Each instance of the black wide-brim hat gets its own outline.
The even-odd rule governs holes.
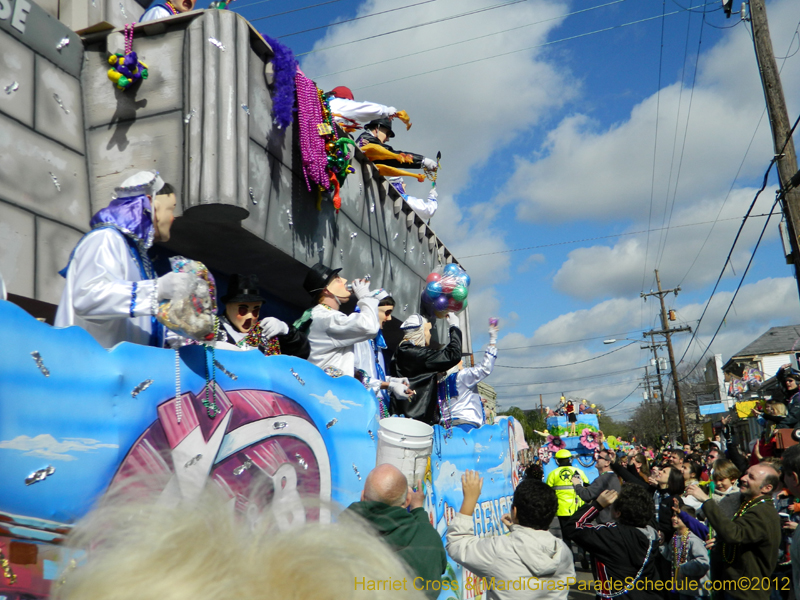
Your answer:
[[[381,117],[383,118],[376,119],[368,123],[365,127],[366,130],[370,130],[376,127],[380,126],[385,128],[389,130],[389,138],[395,137],[395,134],[392,129],[392,124],[391,119],[385,117]]]
[[[264,302],[265,300],[260,294],[258,288],[258,279],[256,275],[247,275],[233,274],[229,280],[228,291],[221,301],[223,304],[234,303],[243,303]]]
[[[332,269],[320,263],[316,263],[308,272],[303,283],[303,287],[310,295],[314,296],[326,288],[329,283],[339,274],[342,268]]]

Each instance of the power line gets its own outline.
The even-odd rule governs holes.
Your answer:
[[[580,391],[606,388],[607,387],[617,386],[635,381],[639,381],[639,379],[629,379],[621,381],[595,385],[583,388],[576,388],[563,390],[556,392],[542,392],[541,396],[560,396],[562,393],[567,394]],[[509,396],[499,396],[498,399],[504,401],[511,399],[526,398],[530,398],[533,394],[529,395]],[[536,391],[536,395],[540,394]]]
[[[762,240],[770,219],[768,218],[764,225],[754,248],[751,254],[751,256],[728,306],[714,334],[702,354],[701,357],[705,354],[713,343],[722,327],[730,311],[741,288],[745,278],[754,259],[758,248]],[[701,363],[698,360],[694,365],[679,381],[684,381],[697,367]],[[778,196],[773,205],[773,210],[777,205],[781,196]]]
[[[609,334],[587,338],[557,342],[514,347],[502,348],[498,348],[498,351],[508,351],[512,350],[534,348],[569,344],[600,339],[607,339],[619,335],[627,335],[633,333],[640,333],[644,331],[644,328],[615,334]]]
[[[316,80],[323,78],[369,67],[426,53],[474,41],[528,27],[549,22],[555,20],[564,19],[571,16],[620,3],[627,0],[615,0],[608,3],[575,11],[554,17],[479,36],[407,54],[393,57],[359,66],[325,74],[317,77],[312,78]]]
[[[680,10],[660,15],[658,15],[626,23],[571,36],[528,47],[488,56],[457,64],[426,71],[394,79],[384,81],[352,89],[358,90],[362,90],[382,85],[438,72],[458,67],[465,66],[488,60],[543,47],[580,38],[646,22],[657,19],[663,18],[684,12]]]
[[[697,76],[705,19],[705,10],[704,8],[698,40],[694,73],[690,91],[690,95],[679,160],[672,200],[669,212],[669,217],[666,222],[666,228],[670,225],[674,210],[682,169],[682,165],[688,134],[688,130],[693,103],[693,97]],[[684,85],[686,62],[688,55],[688,50],[692,17],[690,12],[687,22],[687,31],[679,100],[673,144],[673,149],[668,182],[667,195],[665,206],[665,218],[667,205],[669,201],[669,186],[671,181],[677,138]],[[659,267],[664,255],[669,235],[668,228],[663,235],[660,253],[657,258],[657,263]],[[664,219],[661,224],[664,226]]]
[[[254,21],[267,19],[302,11],[342,1],[343,0],[327,0],[327,1],[316,4],[298,8],[252,19],[248,19],[252,22]],[[260,1],[245,5],[236,6],[236,9],[248,8],[262,3],[272,1],[270,0],[258,0]]]
[[[708,242],[713,231],[716,223],[735,186],[756,136],[767,110],[766,105],[761,114],[736,173],[729,189],[717,214],[717,218],[708,233],[700,249],[693,260],[690,266],[678,284],[678,288],[683,283],[693,269],[703,250]],[[786,58],[784,58],[778,73],[780,73],[785,65]],[[787,50],[787,54],[790,49],[794,39],[794,35],[790,42],[790,46]],[[705,21],[705,10],[704,8],[704,23]],[[749,29],[745,28],[748,33],[750,33]],[[800,22],[797,27],[800,28]]]
[[[374,35],[322,48],[295,55],[299,56],[320,52],[392,34],[430,25],[480,13],[499,8],[528,1],[526,0],[511,0],[506,2],[442,18]],[[281,38],[288,37],[310,31],[374,16],[407,8],[416,4],[362,16],[345,21],[337,22],[324,26],[292,33],[277,37]],[[418,4],[423,4],[436,0],[427,0]]]
[[[719,275],[713,288],[710,296],[692,333],[692,337],[687,347],[676,366],[681,364],[699,330],[700,325],[710,305],[728,265],[741,234],[747,221],[749,213],[754,207],[759,197],[766,187],[769,175],[777,159],[773,157],[764,175],[761,188],[757,192],[747,212],[743,218]],[[768,217],[767,223],[770,221]]]
[[[542,381],[524,383],[502,384],[493,385],[494,388],[520,387],[527,386],[542,385],[568,382],[589,379],[601,378],[613,375],[632,372],[644,368],[643,366],[614,371],[612,371],[599,374],[589,375],[578,377],[573,377],[566,379],[540,382]]]
[[[610,408],[606,408],[603,413],[607,415],[618,406],[624,402],[638,389],[639,389],[640,385],[637,385],[635,388],[620,401],[614,405]]]
[[[777,153],[770,161],[770,163],[764,175],[761,187],[755,196],[746,214],[743,219],[724,264],[707,303],[695,328],[689,343],[681,358],[678,362],[676,366],[681,364],[687,354],[692,342],[697,336],[701,322],[707,311],[720,282],[724,274],[726,268],[732,256],[734,249],[746,222],[749,214],[755,205],[760,195],[766,187],[769,175],[776,161],[778,156],[782,155],[784,149],[791,139],[795,130],[800,122],[800,116],[798,116],[787,136],[787,138],[781,148],[781,152]],[[768,217],[761,235],[763,236],[763,232],[771,217]],[[771,215],[777,203],[773,204],[770,214]],[[689,373],[693,371],[699,363],[696,363]],[[755,252],[751,256],[751,263]],[[706,349],[710,348],[710,342]],[[737,286],[737,294],[739,288]],[[720,331],[718,327],[717,332]],[[759,244],[761,239],[760,235]],[[758,245],[757,243],[756,250]]]
[[[641,290],[643,293],[647,269],[647,264],[649,253],[649,249],[650,235],[649,230],[652,224],[652,218],[655,188],[655,178],[657,158],[657,149],[659,122],[661,84],[663,60],[665,22],[664,15],[666,7],[666,0],[662,0],[662,9],[661,32],[659,57],[657,95],[654,142],[652,172],[651,177],[651,189],[649,205],[648,226],[648,230],[646,242],[646,250],[643,265],[643,272]]]
[[[512,369],[535,370],[554,368],[557,368],[581,364],[595,360],[622,350],[634,344],[638,344],[640,342],[635,341],[623,346],[610,351],[584,360],[568,363],[556,365],[542,366],[516,366],[495,364],[495,367]]]
[[[591,241],[643,234],[649,230],[639,230],[637,231],[586,238],[525,247],[472,255],[460,256],[458,260],[516,252],[565,245],[581,243]],[[741,219],[743,217],[731,217],[723,219],[716,219],[712,221],[708,221],[671,226],[672,229],[682,228]],[[762,214],[750,215],[750,218],[770,216],[766,213]],[[663,230],[665,228],[653,228],[648,231],[654,232]]]

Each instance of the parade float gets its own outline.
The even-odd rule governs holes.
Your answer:
[[[431,432],[406,432],[395,422],[379,423],[376,398],[351,376],[333,377],[301,358],[219,350],[196,344],[173,350],[122,343],[107,351],[81,328],[55,329],[51,324],[64,281],[58,274],[88,227],[90,216],[108,204],[114,186],[141,168],[157,168],[176,188],[179,203],[171,241],[155,248],[154,264],[180,254],[203,262],[214,273],[223,294],[229,274],[246,271],[260,276],[265,313],[293,322],[310,304],[301,284],[309,267],[320,260],[353,278],[369,274],[373,283],[393,292],[397,318],[385,328],[387,340],[399,341],[398,323],[419,309],[432,270],[458,264],[455,257],[358,150],[352,149],[346,178],[319,191],[308,184],[296,123],[281,125],[273,114],[274,50],[244,18],[226,10],[195,11],[130,28],[145,8],[132,0],[43,1],[11,0],[0,13],[0,51],[6,64],[0,78],[0,339],[0,597],[47,598],[68,549],[63,544],[73,525],[114,487],[141,480],[158,483],[163,502],[191,502],[209,485],[226,495],[237,511],[270,509],[287,528],[309,520],[334,520],[338,510],[359,498],[366,475],[376,464],[379,451],[402,462],[409,477],[424,479],[428,517],[441,535],[461,502],[461,475],[467,468],[481,471],[485,483],[474,525],[481,536],[500,535],[518,477],[513,419],[469,432],[435,426]],[[468,309],[462,306],[463,355],[472,354]],[[450,560],[446,576],[464,582],[465,571]],[[442,598],[473,596],[474,592],[443,592]],[[135,50],[137,63],[124,59]]]

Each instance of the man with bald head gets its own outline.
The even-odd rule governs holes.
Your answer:
[[[711,553],[711,579],[729,582],[724,594],[726,599],[747,600],[769,600],[770,592],[766,586],[752,586],[748,590],[737,584],[743,577],[765,581],[772,576],[778,561],[778,549],[781,539],[780,518],[773,504],[772,495],[777,491],[779,484],[779,474],[773,466],[767,463],[760,463],[750,467],[740,479],[739,486],[742,502],[733,519],[727,518],[716,503],[696,484],[688,486],[687,492],[702,502],[702,509],[717,535]]]
[[[441,537],[430,523],[427,513],[423,507],[425,497],[422,489],[421,482],[417,482],[417,492],[411,489],[405,476],[399,469],[388,463],[377,466],[367,477],[360,502],[352,503],[348,508],[369,522],[385,542],[390,545],[407,564],[417,578],[414,582],[408,582],[408,586],[426,590],[427,597],[436,598],[439,594],[440,586],[433,583],[441,580],[441,576],[448,564]]]

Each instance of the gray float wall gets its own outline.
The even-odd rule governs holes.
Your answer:
[[[0,270],[11,293],[54,303],[58,302],[63,284],[56,272],[66,265],[70,252],[88,226],[91,211],[87,173],[80,71],[83,57],[83,48],[80,38],[36,4],[12,0],[14,7],[11,19],[0,19]]]
[[[351,277],[371,274],[373,282],[393,292],[398,305],[394,314],[401,320],[417,310],[425,278],[436,264],[454,261],[450,253],[359,152],[352,163],[355,169],[341,188],[342,206],[338,214],[326,199],[317,210],[317,193],[308,191],[300,167],[299,149],[293,125],[283,132],[273,124],[269,63],[273,52],[243,17],[228,11],[198,11],[136,28],[134,49],[149,68],[149,78],[139,86],[125,91],[117,90],[107,78],[107,52],[122,52],[123,38],[119,31],[93,34],[82,41],[34,4],[29,15],[48,36],[15,35],[0,31],[0,57],[19,89],[9,94],[0,89],[0,269],[13,293],[57,303],[63,283],[56,273],[87,226],[90,216],[108,204],[113,188],[129,175],[144,168],[157,168],[176,188],[181,202],[176,213],[211,235],[204,258],[212,266],[227,272],[231,248],[221,245],[214,255],[215,224],[248,237],[250,263],[280,262],[291,271],[320,261],[339,268]],[[277,284],[276,295],[297,306],[308,299]],[[189,250],[193,229],[184,226],[184,247]],[[71,40],[60,52],[54,49],[63,36]]]

